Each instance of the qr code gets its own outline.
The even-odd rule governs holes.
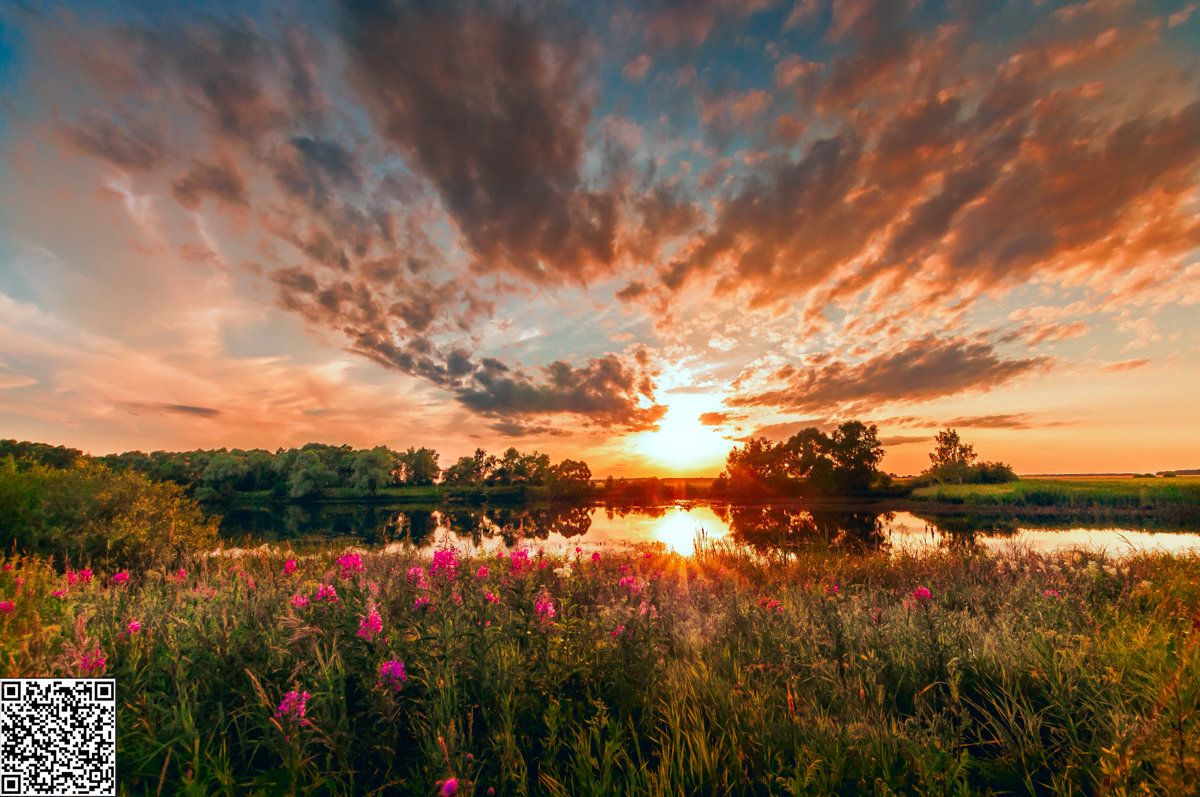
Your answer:
[[[116,794],[116,700],[115,679],[55,678],[0,679],[0,796],[20,795],[24,797],[77,796],[101,797]]]

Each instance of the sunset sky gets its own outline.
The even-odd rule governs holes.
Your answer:
[[[311,2],[185,3],[23,2],[0,4],[0,434],[91,451],[293,446],[309,442],[436,447],[445,465],[476,448],[534,450],[587,461],[596,475],[715,475],[737,440],[860,419],[879,425],[888,472],[915,473],[926,467],[935,431],[951,425],[987,459],[1007,460],[1021,473],[1200,468],[1200,14],[1194,2],[991,0],[700,0],[685,2]]]

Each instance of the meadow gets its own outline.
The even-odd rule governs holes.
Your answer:
[[[1200,557],[1145,554],[1114,561],[1085,550],[1047,557],[1016,549],[1001,557],[970,550],[855,554],[809,549],[786,555],[704,543],[688,558],[653,547],[545,552],[532,548],[422,554],[398,544],[380,550],[255,548],[235,556],[186,555],[167,566],[135,571],[70,566],[63,574],[38,557],[7,558],[0,573],[0,668],[6,676],[112,676],[117,681],[119,794],[440,794],[503,795],[712,794],[1191,794],[1200,771]]]
[[[1145,511],[1200,511],[1200,476],[1159,477],[1155,478],[1114,476],[1064,478],[1024,477],[1018,481],[995,484],[938,484],[915,488],[909,496],[914,501],[984,507],[1098,509]]]

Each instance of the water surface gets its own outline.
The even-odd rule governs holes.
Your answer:
[[[368,545],[409,540],[418,547],[432,547],[447,541],[460,545],[514,545],[526,539],[548,548],[654,542],[685,554],[693,551],[696,539],[728,539],[760,547],[794,549],[815,545],[851,550],[911,550],[920,548],[979,545],[995,552],[1018,546],[1044,552],[1082,547],[1107,550],[1112,556],[1146,550],[1200,553],[1200,527],[1162,528],[1151,518],[1107,522],[1094,518],[1029,521],[950,515],[882,511],[877,507],[822,509],[789,504],[736,505],[679,503],[652,507],[607,508],[602,506],[428,507],[346,504],[283,505],[227,511],[222,522],[222,537],[231,542],[248,543],[342,539]]]

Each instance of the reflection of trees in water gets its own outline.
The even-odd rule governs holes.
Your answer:
[[[883,513],[876,511],[857,511],[806,509],[790,506],[754,505],[714,505],[713,510],[728,526],[734,539],[756,547],[787,549],[815,545],[852,550],[875,550],[885,546],[884,523],[894,519],[894,513]]]
[[[572,506],[547,504],[529,507],[516,507],[506,506],[479,508],[455,508],[444,513],[449,529],[461,538],[469,538],[475,545],[487,538],[499,537],[510,546],[522,539],[547,539],[552,532],[569,538],[587,533],[591,524],[591,508],[587,506]]]
[[[605,510],[607,520],[611,521],[615,518],[624,518],[631,514],[641,517],[658,518],[664,517],[668,509],[674,509],[673,503],[668,505],[650,506],[606,505]]]

